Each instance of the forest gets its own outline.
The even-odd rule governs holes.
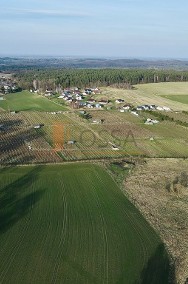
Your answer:
[[[90,87],[111,86],[130,89],[132,85],[150,83],[169,82],[188,81],[188,71],[163,70],[139,69],[52,69],[44,70],[37,69],[33,70],[22,71],[18,72],[14,75],[20,86],[24,89],[29,89],[33,87],[33,82],[35,82],[34,86],[38,89],[44,90],[48,89],[55,90],[59,87],[63,88],[76,87],[82,88],[86,87]]]

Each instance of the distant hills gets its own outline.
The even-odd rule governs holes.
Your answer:
[[[33,57],[0,57],[0,71],[16,71],[21,69],[50,68],[123,68],[154,69],[167,69],[184,70],[188,70],[188,60],[168,59],[130,59],[120,58],[116,59],[104,58],[86,58],[64,57],[37,57],[39,58]]]

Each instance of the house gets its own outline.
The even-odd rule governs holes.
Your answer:
[[[35,125],[34,128],[35,129],[39,129],[45,125],[43,124],[37,124],[39,125]]]
[[[153,125],[152,119],[150,119],[148,118],[145,122],[146,125]]]
[[[102,108],[102,104],[101,106],[98,102],[95,106],[97,108]]]
[[[123,103],[125,101],[122,99],[116,99],[116,101],[114,102],[119,103]]]
[[[138,111],[142,111],[143,110],[143,106],[137,106],[136,110]]]
[[[131,111],[132,114],[136,116],[139,116],[137,112],[135,111]]]
[[[146,125],[153,125],[159,123],[159,121],[148,118],[147,119],[145,122]]]
[[[94,94],[100,94],[100,89],[98,88],[94,88],[93,91]]]
[[[112,145],[112,150],[119,150],[119,149],[116,145]]]
[[[53,92],[48,90],[47,89],[44,95],[46,97],[48,97],[53,96]],[[34,90],[34,92],[35,92],[35,91]],[[38,92],[38,91],[37,90],[37,92]]]
[[[86,111],[79,111],[79,113],[83,115],[86,114]]]
[[[168,107],[163,106],[163,109],[166,111],[170,111],[172,110]]]
[[[90,108],[94,108],[96,106],[94,105],[89,103],[88,105],[87,103],[87,107]]]
[[[144,105],[142,106],[144,110],[150,110],[150,106],[148,105]]]
[[[122,107],[124,111],[125,110],[130,110],[131,106],[130,108],[130,105],[127,104]]]
[[[68,146],[69,145],[71,145],[75,144],[76,141],[72,140],[71,140],[67,141]]]
[[[156,109],[160,111],[164,111],[163,107],[157,106]]]
[[[85,91],[86,94],[91,94],[92,92],[93,91],[89,88],[86,88]]]
[[[85,106],[88,105],[84,102],[79,102],[79,106],[80,108]]]
[[[95,99],[91,98],[90,99],[89,98],[87,102],[92,103],[96,102]]]
[[[93,120],[92,123],[95,124],[100,124],[101,122],[101,120]]]
[[[109,101],[107,100],[101,99],[98,103],[102,105],[104,105],[108,104]]]

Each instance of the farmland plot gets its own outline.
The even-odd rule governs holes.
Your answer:
[[[145,125],[144,122],[148,116],[151,118],[155,118],[152,114],[143,112],[137,117],[130,113],[122,113],[115,111],[90,111],[92,119],[88,121],[79,117],[76,112],[66,112],[62,113],[25,111],[13,114],[6,112],[1,113],[0,144],[0,164],[7,164],[58,162],[65,160],[78,160],[91,159],[112,158],[130,156],[165,157],[188,157],[187,145],[188,137],[188,128],[170,121],[162,121],[156,125]],[[182,114],[184,119],[188,114]],[[37,125],[42,127],[34,129]]]
[[[123,153],[125,150],[127,154],[135,156],[142,155],[150,157],[187,157],[188,153],[186,145],[188,138],[188,128],[178,125],[174,122],[166,121],[162,121],[156,125],[145,125],[144,122],[148,117],[155,119],[155,116],[150,113],[141,112],[137,118],[130,113],[122,113],[118,112],[110,111],[103,112],[91,111],[92,117],[97,121],[103,118],[104,122],[99,124],[95,124],[91,123],[91,127],[106,137],[106,141],[110,141],[117,144]],[[187,114],[182,114],[184,118]]]
[[[72,164],[64,166],[49,166],[1,168],[0,173],[0,267],[0,283],[46,283],[142,283],[146,284],[159,283],[164,284],[168,283],[169,269],[169,261],[163,245],[160,239],[134,206],[131,204],[106,172],[97,166],[85,164]]]
[[[48,99],[37,94],[31,93],[28,91],[23,91],[21,92],[8,94],[4,96],[4,100],[0,102],[0,108],[2,108],[7,111],[7,110],[20,111],[60,111],[65,110],[65,107],[54,103],[49,100]]]
[[[32,123],[28,124],[24,118],[21,113],[16,114],[12,115],[9,113],[2,113],[1,116],[0,142],[0,164],[16,164],[33,163],[37,162],[41,163],[48,162],[57,162],[62,160],[53,150],[49,143],[45,140],[41,134],[34,129]],[[46,154],[48,150],[48,156]]]
[[[141,84],[135,85],[133,90],[120,89],[108,87],[102,89],[103,95],[110,99],[116,99],[120,98],[124,99],[128,103],[135,105],[139,105],[146,104],[150,105],[154,104],[156,105],[170,107],[171,109],[180,111],[184,110],[188,110],[187,100],[187,96],[183,96],[188,94],[188,82],[164,82],[166,83],[161,83]]]

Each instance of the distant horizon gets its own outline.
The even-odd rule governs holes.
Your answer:
[[[188,42],[187,32],[188,22],[187,12],[188,8],[188,0],[183,0],[180,3],[174,0],[169,1],[131,0],[105,0],[101,1],[71,0],[67,1],[63,0],[45,1],[30,0],[26,1],[22,0],[8,0],[10,1],[1,0],[0,21],[0,29],[1,37],[0,54],[16,56],[36,56],[71,57],[122,58],[151,58],[168,59],[187,58]]]
[[[62,58],[69,59],[101,59],[116,60],[120,59],[133,60],[165,60],[176,60],[183,61],[183,60],[187,61],[188,59],[188,58],[178,57],[154,57],[132,56],[133,57],[129,56],[105,56],[101,55],[97,56],[93,55],[46,55],[38,54],[40,55],[24,54],[0,54],[0,58],[34,58],[32,59],[39,58],[43,59],[48,58],[52,58],[57,59],[59,58],[64,59]]]

